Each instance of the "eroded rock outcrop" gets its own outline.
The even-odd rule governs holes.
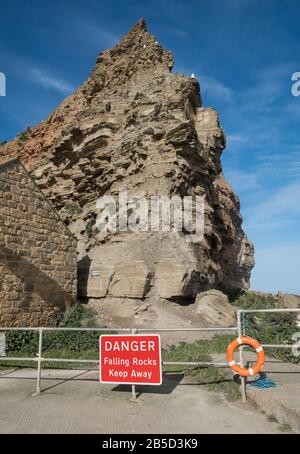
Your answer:
[[[221,292],[217,290],[208,290],[208,291],[199,293],[196,298],[195,302],[196,306],[196,312],[201,316],[203,320],[213,325],[228,326],[228,327],[236,325],[236,317],[234,307],[230,304],[227,296]]]
[[[199,84],[196,79],[172,73],[173,57],[147,31],[145,22],[141,19],[115,47],[99,54],[95,67],[86,82],[57,108],[47,119],[18,139],[0,148],[4,155],[19,155],[37,183],[52,202],[78,239],[79,283],[79,295],[90,297],[128,297],[132,298],[159,297],[166,298],[195,297],[198,292],[213,288],[229,291],[248,287],[251,269],[254,265],[253,247],[242,230],[239,200],[223,177],[220,157],[225,145],[225,136],[220,126],[217,113],[212,109],[202,107]],[[172,196],[205,195],[205,234],[201,241],[195,243],[187,242],[185,232],[166,232],[158,231],[109,233],[98,231],[95,224],[97,214],[96,200],[103,195],[117,196],[121,188],[127,188],[129,195],[136,194],[148,197],[156,195]]]

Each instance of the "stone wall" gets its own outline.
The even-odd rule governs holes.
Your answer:
[[[77,270],[76,241],[51,205],[34,182],[18,159],[12,159],[0,164],[0,326],[31,326],[44,325],[50,315],[57,311],[64,310],[76,300],[77,284]]]

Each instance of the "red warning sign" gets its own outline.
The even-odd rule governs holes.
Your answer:
[[[158,385],[162,384],[160,335],[102,335],[100,338],[100,383],[106,383],[139,384]]]

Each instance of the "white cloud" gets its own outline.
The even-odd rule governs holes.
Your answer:
[[[248,228],[254,230],[271,230],[275,228],[283,227],[292,223],[299,222],[300,218],[300,182],[296,181],[279,189],[264,201],[251,208],[246,211],[248,222]]]
[[[98,49],[109,48],[117,44],[120,39],[120,36],[108,29],[101,26],[89,19],[78,18],[80,19],[74,20],[74,25],[77,30],[80,30],[80,39],[82,44],[82,37],[85,44],[89,43],[95,45],[96,44]]]
[[[201,89],[202,94],[208,93],[210,96],[220,100],[230,101],[232,99],[233,95],[233,90],[229,87],[225,85],[224,84],[213,77],[208,76],[201,74],[199,77]]]
[[[63,95],[67,95],[74,91],[74,87],[69,82],[55,74],[55,72],[47,70],[41,67],[42,64],[30,58],[15,54],[0,47],[1,55],[10,73],[19,78],[33,83],[39,85],[44,88],[54,90]]]
[[[72,85],[66,81],[43,70],[36,68],[30,68],[28,71],[28,78],[33,82],[47,89],[51,89],[56,91],[63,95],[67,95],[71,93],[74,89]]]
[[[229,147],[236,144],[242,144],[249,143],[250,141],[250,137],[245,134],[241,133],[233,133],[235,134],[230,134],[226,135],[226,142]]]

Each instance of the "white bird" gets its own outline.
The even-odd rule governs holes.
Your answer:
[[[146,45],[144,43],[143,48],[146,48]]]
[[[195,76],[193,72],[191,75],[191,78],[195,78]]]

